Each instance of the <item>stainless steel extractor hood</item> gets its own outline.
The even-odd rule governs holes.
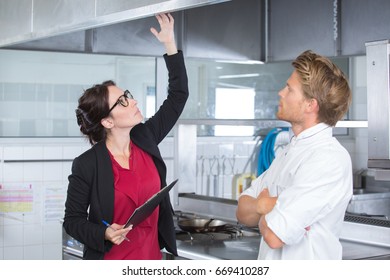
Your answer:
[[[23,43],[30,41],[99,27],[152,16],[157,13],[181,10],[212,4],[229,1],[230,0],[122,0],[41,0],[2,0],[0,3],[0,47]]]
[[[183,50],[186,57],[193,58],[264,62],[266,58],[268,26],[267,21],[267,4],[269,0],[201,0],[159,1],[155,0],[129,1],[111,1],[109,6],[107,0],[81,1],[72,0],[66,1],[22,0],[1,0],[0,5],[0,48],[23,50],[74,52],[102,54],[148,56],[159,56],[163,50],[160,43],[152,37],[148,27],[157,26],[153,15],[159,12],[174,11],[176,33],[178,47]],[[25,8],[22,3],[33,3],[33,7]],[[15,9],[17,5],[21,5],[22,9]],[[76,2],[81,5],[76,6]]]
[[[368,168],[373,168],[375,171],[375,176],[377,180],[390,180],[390,40],[374,41],[366,43],[367,77],[367,97],[368,129]]]

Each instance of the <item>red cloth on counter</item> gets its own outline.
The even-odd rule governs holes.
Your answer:
[[[115,198],[114,205],[114,215],[112,223],[125,224],[135,209],[148,200],[149,198],[160,190],[160,182],[159,175],[151,156],[132,143],[130,143],[131,155],[129,161],[129,169],[122,168],[110,152],[114,177]],[[130,241],[125,240],[119,245],[113,245],[112,249],[104,255],[104,259],[120,259],[139,260],[143,259],[152,260],[158,260],[162,258],[158,240],[158,225],[159,207],[157,207],[152,214],[128,233],[127,237]]]

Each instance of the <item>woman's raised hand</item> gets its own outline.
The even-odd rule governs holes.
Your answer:
[[[158,14],[157,13],[156,18],[159,23],[160,27],[160,31],[158,32],[154,27],[150,28],[150,30],[153,34],[159,41],[165,45],[167,52],[168,55],[171,55],[177,53],[177,49],[175,41],[174,30],[174,18],[169,13],[165,14],[161,13],[163,14]]]

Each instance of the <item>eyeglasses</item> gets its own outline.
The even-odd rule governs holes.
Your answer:
[[[130,92],[129,90],[125,90],[123,95],[120,96],[113,106],[109,109],[108,114],[119,104],[120,104],[124,107],[127,107],[129,104],[129,100],[127,99],[134,99],[134,98]]]

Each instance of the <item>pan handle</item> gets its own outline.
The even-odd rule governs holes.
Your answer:
[[[207,231],[210,224],[214,219],[213,218],[211,219],[207,222],[204,224],[204,229]]]

